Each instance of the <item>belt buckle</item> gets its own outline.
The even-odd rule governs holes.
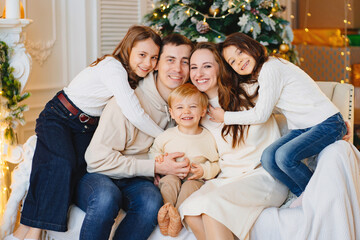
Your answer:
[[[90,120],[90,116],[86,115],[88,114],[82,113],[79,115],[79,119],[81,123],[86,123]]]

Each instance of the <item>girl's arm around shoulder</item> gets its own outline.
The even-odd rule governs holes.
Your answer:
[[[134,90],[130,86],[128,79],[128,75],[125,69],[120,62],[113,58],[108,60],[107,58],[102,61],[108,61],[102,65],[101,75],[101,79],[108,89],[112,92],[116,99],[117,104],[118,104],[126,118],[137,128],[148,135],[155,137],[159,135],[163,131],[150,117],[144,110],[141,105],[136,95]]]
[[[224,115],[224,123],[227,125],[234,125],[239,124],[243,125],[254,124],[258,124],[265,123],[269,118],[281,95],[282,90],[283,86],[283,81],[281,73],[281,65],[275,59],[270,59],[269,61],[264,63],[258,77],[259,91],[257,99],[254,107],[248,110],[240,111],[226,111]],[[283,64],[283,67],[286,67],[286,64]]]

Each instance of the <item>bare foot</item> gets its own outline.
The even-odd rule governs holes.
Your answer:
[[[31,227],[27,233],[24,239],[25,240],[39,240],[40,238],[41,233],[42,229],[36,228]]]
[[[19,225],[19,226],[13,234],[13,237],[16,239],[20,239],[18,240],[24,239],[26,235],[30,229],[30,227],[22,224]]]
[[[178,236],[182,228],[182,226],[180,214],[179,214],[177,209],[172,205],[169,206],[169,210],[170,224],[169,222],[168,232],[169,236],[174,237]]]
[[[168,234],[168,228],[170,221],[169,214],[169,206],[171,205],[170,203],[166,203],[159,209],[158,214],[158,223],[160,230],[161,233],[165,236],[169,235]]]

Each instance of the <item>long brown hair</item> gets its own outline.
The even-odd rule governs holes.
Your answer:
[[[224,60],[221,56],[220,52],[217,45],[213,43],[207,42],[201,42],[196,45],[191,54],[192,55],[196,50],[201,49],[206,49],[210,51],[213,55],[215,59],[219,66],[219,72],[217,78],[218,91],[219,103],[222,108],[226,111],[238,111],[245,110],[249,109],[254,106],[253,99],[257,96],[257,92],[252,95],[248,95],[248,94],[241,85],[241,79],[234,72],[231,68]],[[224,125],[221,134],[224,140],[226,141],[225,136],[229,134],[232,135],[232,147],[234,148],[240,144],[244,139],[244,132],[249,129],[249,125]]]
[[[160,48],[162,44],[160,36],[152,29],[150,27],[138,25],[133,25],[135,26],[130,27],[128,31],[124,37],[120,42],[115,49],[112,54],[107,54],[93,62],[90,66],[95,66],[107,56],[111,56],[121,62],[123,66],[126,70],[128,74],[128,80],[131,87],[135,89],[139,82],[142,78],[136,75],[134,71],[131,68],[129,62],[130,54],[133,47],[138,41],[142,41],[151,38],[154,42]]]
[[[219,50],[223,57],[223,49],[230,46],[234,46],[244,52],[245,52],[254,58],[256,62],[256,64],[251,74],[247,76],[238,76],[244,79],[244,81],[249,80],[257,80],[258,74],[263,64],[263,63],[267,61],[269,57],[266,48],[257,41],[245,34],[240,32],[235,32],[226,37],[225,41],[219,44]]]

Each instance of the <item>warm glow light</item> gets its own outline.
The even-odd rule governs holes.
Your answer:
[[[305,28],[305,32],[309,32],[309,29],[307,28]]]
[[[311,13],[307,13],[307,16],[311,17]]]

